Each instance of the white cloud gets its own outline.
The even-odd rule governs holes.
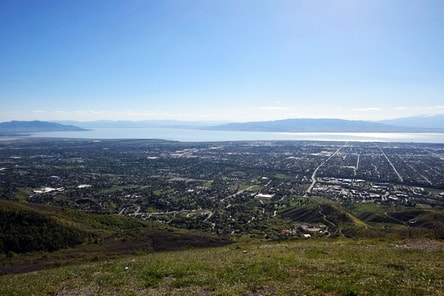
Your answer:
[[[395,108],[396,111],[401,111],[409,109],[408,108],[404,106],[399,107]]]
[[[354,108],[353,111],[366,112],[381,111],[381,108],[372,107],[368,107],[366,108]]]
[[[287,110],[288,109],[287,107],[273,106],[264,106],[259,108],[262,110],[275,111]]]
[[[439,105],[437,106],[421,107],[415,109],[420,110],[443,110],[444,108],[444,106],[443,105]]]

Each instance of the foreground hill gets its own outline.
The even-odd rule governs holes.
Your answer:
[[[163,225],[145,222],[137,219],[114,215],[89,214],[79,211],[44,205],[22,203],[0,200],[0,274],[15,273],[41,269],[59,265],[77,263],[81,261],[101,260],[120,257],[124,255],[191,248],[218,246],[229,243],[229,241],[202,233],[176,229]]]
[[[328,239],[316,240],[308,239],[281,243],[261,242],[259,241],[209,249],[195,249],[172,252],[153,253],[148,255],[129,257],[117,260],[96,262],[18,275],[6,275],[0,277],[0,295],[7,295],[444,295],[444,270],[442,265],[444,261],[444,242],[430,239],[398,240],[364,239]]]
[[[12,202],[0,199],[0,252],[9,252],[22,253],[36,251],[53,251],[99,240],[104,237],[112,235],[119,231],[144,228],[148,225],[141,221],[115,215],[96,215],[58,207],[36,204]]]

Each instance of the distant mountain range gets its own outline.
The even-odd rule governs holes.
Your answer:
[[[239,123],[232,123],[209,127],[207,129],[220,130],[245,131],[283,132],[444,132],[444,124],[432,126],[417,121],[418,125],[414,126],[414,120],[403,119],[405,123],[409,123],[412,125],[402,125],[402,121],[395,126],[396,121],[394,119],[392,124],[380,122],[334,119],[285,119],[287,120],[266,121]]]
[[[58,123],[76,126],[84,128],[145,128],[149,127],[154,128],[183,128],[213,130],[254,131],[283,132],[444,132],[444,115],[439,115],[435,116],[422,116],[380,121],[365,121],[334,119],[290,119],[271,121],[267,121],[236,123],[209,121],[187,121],[165,120],[129,121],[112,121],[106,120],[85,122],[69,121],[62,121]]]
[[[437,128],[444,129],[444,115],[437,115],[433,116],[420,116],[401,118],[396,119],[379,121],[380,123],[398,126],[410,127],[423,128]]]
[[[198,128],[202,127],[220,125],[220,124],[229,123],[226,121],[190,121],[168,120],[145,120],[141,121],[119,120],[115,121],[111,120],[99,120],[97,121],[87,121],[83,122],[77,121],[59,121],[57,122],[66,125],[71,125],[84,128],[149,128]]]
[[[137,121],[109,121],[105,120],[99,121],[82,122],[74,121],[51,122],[39,121],[13,121],[0,123],[0,134],[10,134],[14,133],[18,134],[39,132],[62,131],[84,131],[88,129],[99,128],[173,128],[215,130],[238,131],[288,132],[402,132],[433,132],[444,133],[444,115],[437,115],[435,116],[421,116],[379,121],[367,121],[335,119],[292,119],[236,123],[217,122],[191,121],[159,120]]]
[[[85,131],[85,129],[70,125],[64,125],[59,123],[42,121],[12,121],[8,122],[4,122],[0,123],[0,134],[17,134],[26,133],[41,132],[64,131]]]

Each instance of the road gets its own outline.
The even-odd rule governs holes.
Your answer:
[[[331,224],[336,231],[335,232],[337,235],[338,231],[340,235],[344,237],[344,234],[342,233],[342,229],[337,226],[336,224],[329,220],[328,219],[326,215],[322,212],[322,209],[319,205],[319,209],[318,213],[323,216],[323,219],[326,223]],[[331,231],[329,230],[328,238],[331,234]]]
[[[251,186],[245,189],[237,191],[237,192],[229,196],[222,199],[221,202],[223,202],[227,199],[234,197],[237,195],[238,195],[246,191],[250,190],[254,187],[256,186],[254,185],[252,186]]]
[[[390,165],[395,173],[398,177],[401,182],[405,181],[403,179],[393,164],[387,156],[379,146],[378,147],[379,149]]]
[[[311,191],[314,186],[316,182],[316,175],[319,169],[333,157],[345,146],[345,144],[340,147],[329,157],[316,168],[313,173],[311,177],[312,182],[308,189],[307,188],[305,196],[309,193],[311,193]]]
[[[405,222],[403,221],[393,217],[388,214],[388,212],[383,213],[385,214],[385,216],[393,220],[402,224],[406,226],[410,226]]]
[[[412,170],[418,175],[422,177],[429,185],[433,186],[432,182],[425,176],[417,171],[413,166],[408,163],[407,164],[411,170]]]
[[[354,176],[356,176],[357,172],[357,171],[359,168],[360,155],[358,152],[357,156],[357,160],[356,165],[354,169]]]

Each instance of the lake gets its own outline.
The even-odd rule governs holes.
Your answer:
[[[90,130],[78,132],[49,132],[35,133],[29,136],[34,138],[41,137],[68,138],[103,139],[160,139],[189,142],[222,141],[246,141],[279,140],[293,140],[298,141],[302,140],[321,141],[344,141],[377,142],[402,142],[425,143],[444,143],[444,133],[311,133],[265,132],[227,131],[216,131],[192,129],[162,128],[94,128]],[[0,139],[3,140],[18,139],[23,137],[5,137]]]

